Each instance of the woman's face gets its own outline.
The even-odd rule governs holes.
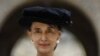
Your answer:
[[[40,52],[44,53],[54,51],[54,47],[55,48],[57,44],[57,40],[59,40],[60,34],[60,32],[56,26],[50,25],[43,23],[38,22],[33,22],[35,23],[32,23],[30,32],[28,29],[28,34],[29,36],[32,40],[38,52]]]

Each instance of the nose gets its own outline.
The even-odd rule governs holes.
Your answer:
[[[47,37],[46,34],[42,34],[41,40],[43,41],[47,41]]]

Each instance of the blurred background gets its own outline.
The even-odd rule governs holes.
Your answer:
[[[45,6],[58,7],[65,8],[71,11],[72,12],[72,16],[73,24],[72,26],[65,28],[68,29],[63,31],[62,36],[60,44],[58,46],[56,51],[55,52],[55,56],[99,56],[100,50],[100,21],[99,23],[100,19],[99,20],[100,16],[100,0],[54,0],[56,1],[50,0],[8,0],[0,0],[0,56],[31,56],[36,55],[36,51],[33,45],[32,46],[31,40],[26,37],[23,33],[25,32],[18,24],[18,18],[20,17],[21,11],[24,8],[30,6]]]

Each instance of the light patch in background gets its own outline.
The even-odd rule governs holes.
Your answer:
[[[65,31],[65,29],[62,33],[62,35],[60,41],[60,42],[57,47],[55,51],[54,56],[86,56],[85,50],[81,43],[82,42],[79,42],[73,34],[68,31]],[[11,56],[36,56],[36,50],[33,44],[32,43],[31,39],[27,38],[29,37],[24,36],[18,40],[14,46],[11,53]]]

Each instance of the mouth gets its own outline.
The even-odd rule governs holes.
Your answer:
[[[39,47],[46,48],[50,46],[50,44],[39,44],[38,43]]]

